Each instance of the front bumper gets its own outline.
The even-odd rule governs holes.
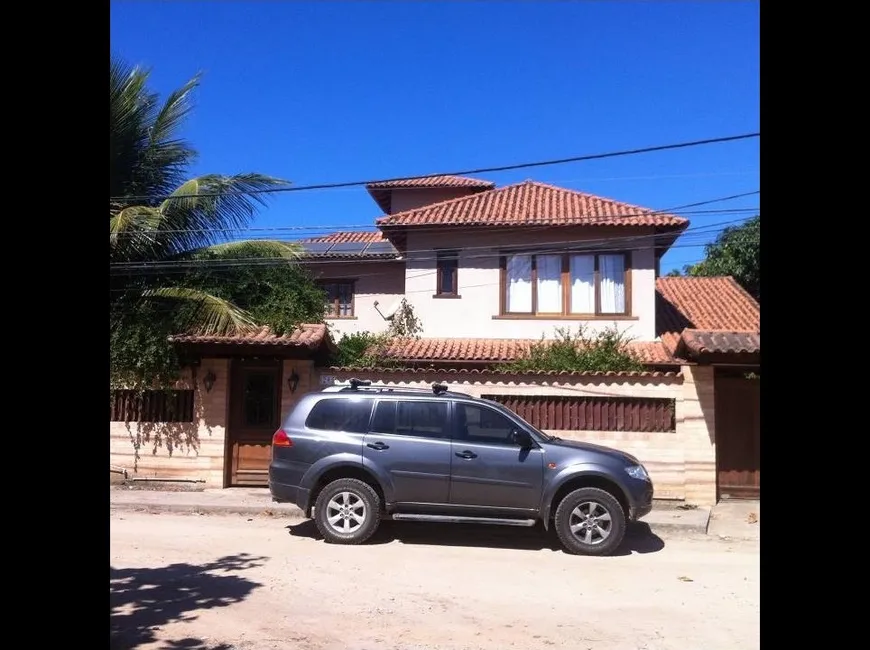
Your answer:
[[[633,506],[629,509],[629,517],[630,521],[634,522],[639,520],[651,512],[654,494],[654,489],[651,482],[647,482],[646,486],[642,493]]]

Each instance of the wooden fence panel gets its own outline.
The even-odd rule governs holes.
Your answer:
[[[663,398],[528,396],[484,395],[483,397],[500,403],[537,428],[551,430],[596,431],[676,432],[675,400]]]
[[[110,409],[110,421],[151,422],[194,422],[194,390],[153,390],[149,391],[123,390],[116,390],[111,392]]]

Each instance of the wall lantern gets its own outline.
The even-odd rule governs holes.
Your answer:
[[[295,368],[291,370],[291,373],[287,380],[288,386],[291,393],[295,393],[297,389],[300,378],[295,369]]]
[[[203,384],[207,392],[211,391],[217,378],[214,372],[210,369],[207,373],[203,379]]]

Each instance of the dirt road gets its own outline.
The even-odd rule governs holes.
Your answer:
[[[726,542],[705,538],[658,539],[647,530],[631,535],[621,556],[606,558],[573,557],[562,553],[553,539],[539,531],[400,523],[386,524],[370,544],[359,548],[328,545],[318,539],[312,523],[263,518],[113,513],[111,524],[113,648],[209,650],[588,650],[752,650],[759,647],[759,559],[757,542]]]

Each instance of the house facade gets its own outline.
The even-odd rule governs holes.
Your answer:
[[[660,278],[659,260],[689,224],[685,218],[533,181],[498,187],[486,180],[440,176],[369,185],[366,189],[383,214],[370,231],[338,232],[303,241],[303,261],[327,293],[327,327],[310,325],[287,337],[275,337],[266,329],[254,336],[226,339],[179,337],[176,342],[202,361],[186,380],[198,409],[188,427],[214,439],[207,464],[200,449],[182,451],[156,447],[147,460],[139,450],[135,473],[208,473],[208,485],[264,485],[271,434],[301,392],[357,376],[398,386],[447,382],[454,389],[500,401],[543,430],[618,447],[638,456],[650,469],[660,497],[709,504],[723,497],[756,497],[760,494],[758,390],[760,359],[760,308],[731,278]],[[630,348],[647,369],[641,373],[512,375],[499,367],[524,355],[537,340],[553,337],[559,327],[592,332],[613,326],[631,339]],[[330,366],[329,348],[345,334],[386,332],[403,299],[412,307],[423,328],[420,338],[395,339],[382,354],[391,362],[381,369]],[[130,442],[129,424],[115,423],[113,431],[113,462],[126,469],[130,462],[118,442]],[[209,391],[202,380],[208,366],[216,379]]]

